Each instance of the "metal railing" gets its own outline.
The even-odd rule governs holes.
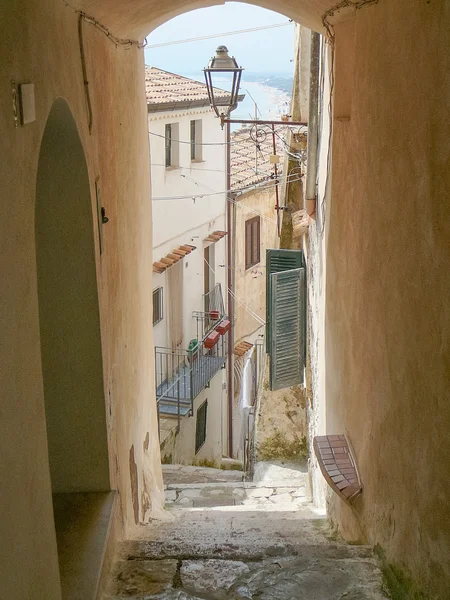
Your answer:
[[[217,323],[225,317],[225,310],[221,284],[219,283],[215,285],[213,290],[203,295],[202,299],[203,307],[203,311],[196,311],[192,314],[197,320],[197,335],[198,339],[205,337],[217,324]]]
[[[177,417],[179,431],[181,417],[188,415],[192,417],[194,400],[209,383],[216,373],[224,367],[228,352],[228,332],[221,336],[213,348],[209,349],[204,345],[207,335],[189,350],[160,347],[155,348],[156,395],[158,414],[158,424],[162,415]],[[221,322],[216,321],[216,325]]]

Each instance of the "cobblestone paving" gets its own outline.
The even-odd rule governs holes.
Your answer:
[[[307,475],[303,470],[294,470],[286,480],[282,469],[263,469],[259,481],[242,482],[242,473],[174,466],[165,466],[167,520],[156,521],[143,528],[141,538],[123,543],[105,600],[127,599],[132,600],[240,600],[381,600],[387,598],[382,589],[380,569],[369,547],[349,545],[330,538],[324,515],[314,509],[309,501]],[[279,477],[270,481],[266,475]],[[201,484],[193,481],[202,478]]]

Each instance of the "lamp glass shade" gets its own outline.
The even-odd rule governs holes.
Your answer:
[[[217,48],[215,56],[212,57],[208,65],[204,70],[205,79],[209,98],[210,104],[218,117],[229,117],[230,113],[237,107],[241,76],[243,68],[238,66],[235,58],[229,56],[227,47],[222,45]],[[232,78],[231,86],[231,90],[229,94],[223,92],[215,82],[218,77],[220,82],[220,77],[226,74],[230,74]]]

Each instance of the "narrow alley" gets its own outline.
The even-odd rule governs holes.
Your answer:
[[[0,137],[4,151],[0,163],[0,600],[450,600],[450,52],[450,0],[12,0],[0,4]]]
[[[382,578],[376,559],[368,546],[347,544],[332,534],[323,512],[314,508],[310,500],[307,469],[301,465],[274,463],[260,463],[256,465],[254,482],[243,481],[243,473],[239,471],[176,465],[163,465],[167,518],[143,527],[141,540],[123,542],[105,600],[133,599],[190,600],[258,599],[263,600],[381,600],[388,597],[383,591]]]

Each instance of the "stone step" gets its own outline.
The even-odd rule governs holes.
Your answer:
[[[242,599],[275,600],[342,600],[346,598],[354,600],[383,600],[387,598],[382,589],[382,579],[378,565],[372,556],[358,557],[347,557],[344,552],[340,557],[338,553],[332,558],[313,554],[291,557],[266,558],[259,561],[252,561],[209,558],[198,560],[193,558],[135,561],[124,561],[117,565],[120,575],[110,591],[118,594],[108,596],[107,600],[113,600],[125,597],[132,600],[155,598],[159,600],[237,600]]]
[[[226,506],[266,505],[270,507],[274,505],[303,505],[311,499],[307,485],[288,487],[282,487],[254,484],[248,485],[244,483],[238,485],[234,482],[223,484],[204,484],[200,487],[189,485],[180,486],[172,485],[165,490],[166,508],[178,508]]]

